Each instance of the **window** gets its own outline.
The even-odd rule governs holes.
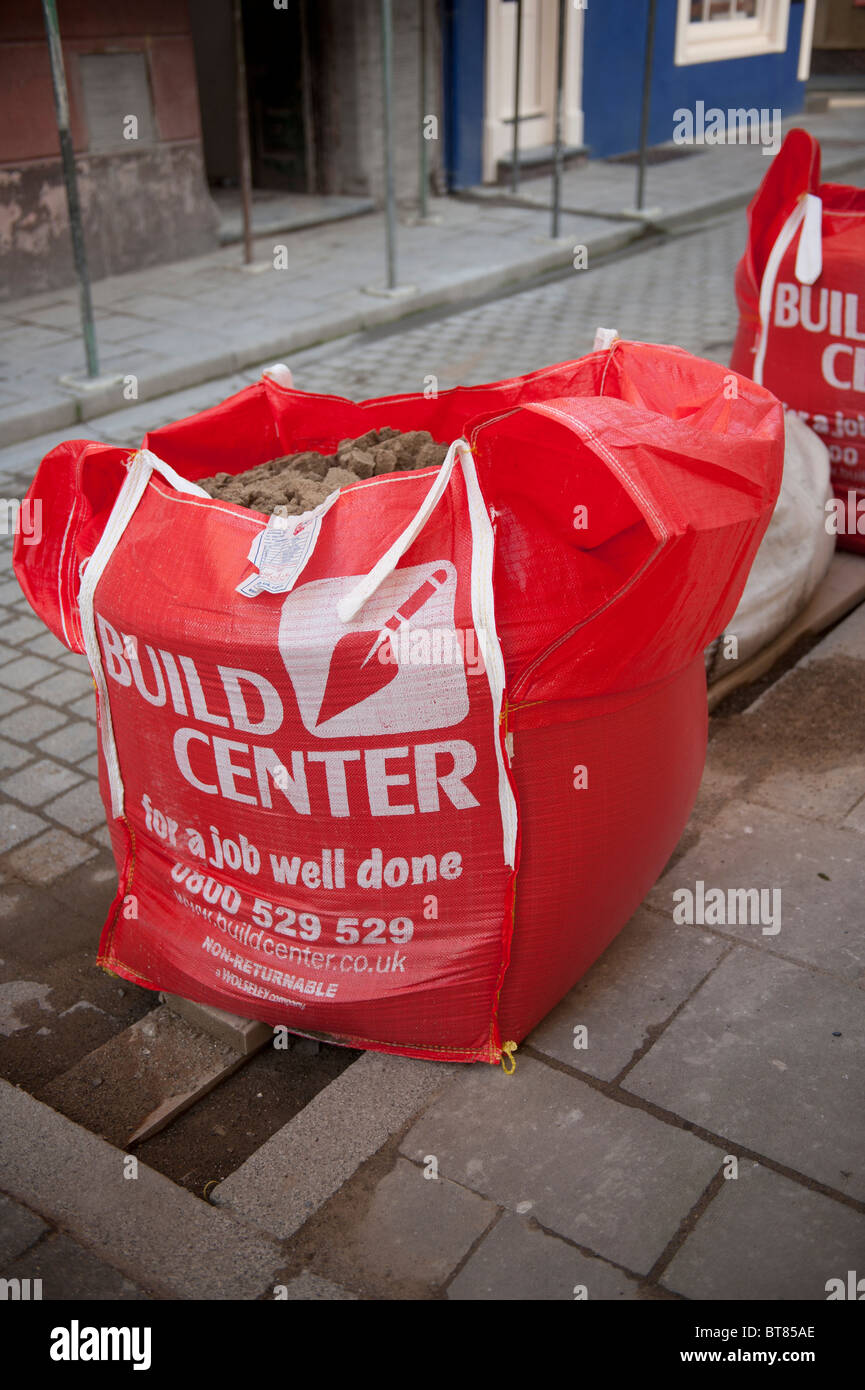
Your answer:
[[[92,152],[123,149],[129,152],[154,143],[156,132],[145,53],[136,51],[82,54],[78,58],[88,132],[88,149]],[[133,115],[138,123],[133,137],[124,135],[124,123]]]
[[[678,8],[675,51],[675,65],[685,65],[785,51],[787,42],[790,0],[678,0]]]

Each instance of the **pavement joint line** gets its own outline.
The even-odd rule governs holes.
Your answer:
[[[642,1288],[661,1289],[660,1285],[652,1281],[652,1269],[644,1275],[598,1252],[591,1247],[578,1243],[566,1234],[545,1225],[531,1214],[528,1218],[529,1223],[544,1233],[569,1246],[583,1256],[596,1260],[624,1274]],[[664,1289],[663,1292],[674,1292]],[[676,1294],[678,1298],[684,1297]]]
[[[730,949],[726,951],[710,966],[702,977],[679,1003],[667,1018],[657,1025],[648,1025],[646,1041],[639,1046],[625,1065],[613,1079],[611,1084],[621,1087],[624,1078],[650,1050],[711,976],[729,957],[735,951],[735,945],[731,942]]]
[[[706,1210],[720,1191],[726,1180],[722,1167],[711,1179],[701,1195],[682,1219],[676,1231],[647,1274],[646,1279],[656,1287],[665,1287],[660,1283],[661,1277],[686,1240],[694,1230]]]
[[[729,1139],[617,1085],[580,1071],[523,1043],[520,1048],[521,1053],[587,1085],[610,1099],[633,1109],[638,1109],[672,1127],[683,1130],[730,1155],[752,1161],[809,1190],[817,1192],[861,1214],[865,1214],[865,1201],[842,1192],[805,1173],[800,1172],[737,1141]]]
[[[838,819],[831,818],[839,813],[825,813],[803,814],[793,806],[787,805],[781,814],[803,823],[823,827],[861,838],[861,833],[845,825]],[[778,807],[771,802],[758,800],[756,794],[759,788],[760,778],[758,776],[743,783],[738,793],[739,798],[761,808],[778,813]],[[856,802],[843,813],[844,817],[849,816],[862,799]]]
[[[489,1224],[476,1238],[451,1272],[438,1288],[438,1298],[446,1298],[447,1290],[473,1256],[492,1233],[505,1215],[507,1209],[498,1205],[496,1212]],[[467,1191],[473,1191],[458,1182],[453,1184]],[[421,1169],[421,1165],[413,1160],[407,1159],[414,1166]]]
[[[688,930],[700,933],[707,933],[727,942],[733,947],[740,947],[750,951],[756,951],[797,967],[816,977],[829,979],[836,983],[861,992],[865,989],[865,977],[855,980],[820,966],[799,956],[786,955],[776,948],[757,940],[750,940],[729,935],[716,926],[693,923],[680,923]],[[832,830],[843,831],[861,840],[861,832],[832,824]],[[670,918],[661,911],[661,917],[669,923]],[[645,903],[640,906],[648,908],[649,904]],[[727,952],[724,959],[731,953]]]
[[[623,1273],[629,1278],[641,1285],[647,1283],[649,1275],[643,1275],[600,1253],[591,1247],[578,1242],[566,1234],[545,1225],[534,1215],[515,1212],[508,1208],[497,1204],[496,1215],[487,1227],[476,1239],[470,1248],[440,1287],[443,1291],[448,1288],[481,1245],[491,1234],[502,1218],[508,1214],[512,1214],[555,1239],[569,1246],[583,1256],[596,1260]],[[446,1181],[455,1187],[476,1196],[476,1190],[454,1178],[447,1177]],[[423,1162],[401,1153],[402,1160],[422,1172]]]

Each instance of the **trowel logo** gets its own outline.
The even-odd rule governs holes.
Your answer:
[[[352,621],[343,624],[337,615],[337,604],[363,576],[345,576],[314,581],[289,594],[283,606],[278,644],[293,684],[304,726],[310,733],[322,738],[414,732],[459,724],[470,712],[465,667],[461,658],[437,665],[424,665],[401,660],[398,635],[415,624],[453,632],[457,577],[455,567],[445,560],[393,571]]]

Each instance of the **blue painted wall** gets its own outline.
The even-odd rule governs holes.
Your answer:
[[[803,11],[802,3],[791,4],[787,52],[719,62],[676,67],[674,63],[676,0],[659,0],[656,21],[649,144],[660,144],[672,140],[674,111],[679,107],[693,109],[697,101],[726,110],[739,107],[780,108],[785,117],[803,109],[805,84],[796,80]],[[584,137],[594,158],[633,151],[638,147],[648,0],[591,0],[585,12],[583,81]]]
[[[481,182],[484,108],[486,15],[486,0],[442,0],[441,11],[443,46],[445,167],[449,189],[466,188]]]

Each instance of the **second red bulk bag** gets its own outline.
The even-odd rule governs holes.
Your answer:
[[[820,145],[810,133],[798,128],[789,132],[748,209],[749,243],[736,271],[735,284],[740,321],[730,365],[773,391],[817,433],[829,450],[835,500],[827,511],[826,528],[837,535],[839,547],[865,553],[865,189],[820,181]]]

